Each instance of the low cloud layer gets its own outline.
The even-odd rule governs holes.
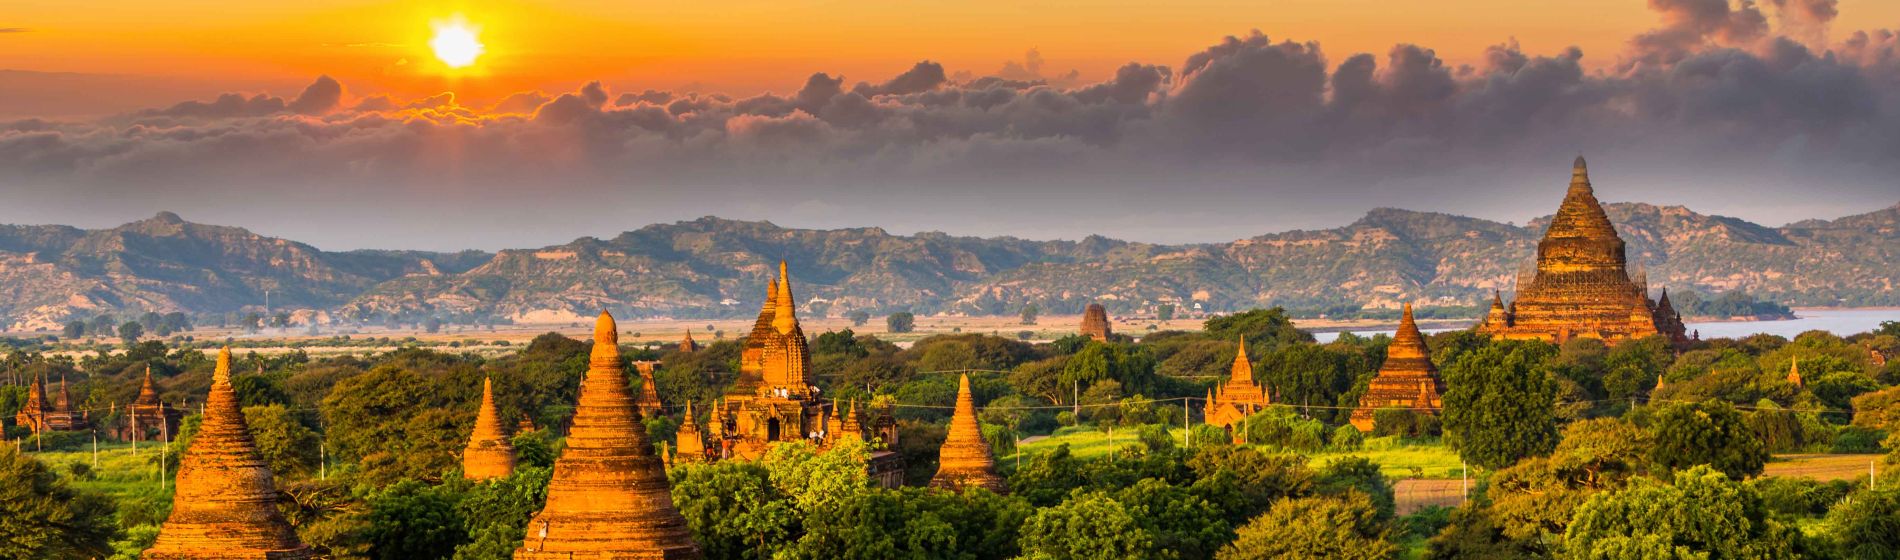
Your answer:
[[[1037,51],[989,76],[971,76],[925,60],[895,77],[859,81],[817,72],[794,92],[740,98],[705,92],[611,91],[595,82],[566,93],[522,92],[489,107],[463,107],[450,93],[418,100],[352,96],[336,81],[322,76],[295,97],[230,94],[87,122],[28,120],[0,123],[0,175],[23,187],[4,221],[89,223],[101,215],[136,216],[163,208],[337,247],[494,247],[544,243],[708,214],[811,226],[878,225],[893,229],[1072,237],[1093,233],[1160,241],[1215,241],[1292,228],[1335,225],[1378,205],[1518,219],[1550,211],[1558,199],[1571,155],[1589,153],[1607,199],[1675,203],[1772,222],[1866,210],[1900,199],[1900,39],[1892,30],[1833,31],[1834,0],[1648,0],[1660,24],[1590,66],[1579,49],[1528,54],[1511,41],[1491,47],[1477,66],[1451,66],[1427,46],[1400,44],[1385,53],[1330,55],[1321,46],[1254,33],[1224,38],[1174,67],[1130,62],[1102,83],[1078,84],[1072,73],[1049,78]]]

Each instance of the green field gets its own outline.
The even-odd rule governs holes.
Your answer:
[[[1380,465],[1383,473],[1391,479],[1419,478],[1456,479],[1460,477],[1460,462],[1455,452],[1443,445],[1435,443],[1408,443],[1390,437],[1368,439],[1363,449],[1352,451],[1325,451],[1314,453],[1302,453],[1316,467],[1346,456],[1364,457]],[[1059,429],[1052,435],[1027,441],[1018,447],[1024,459],[1053,451],[1066,443],[1075,457],[1087,459],[1107,459],[1111,451],[1138,442],[1133,429],[1117,429],[1111,434],[1092,427],[1073,426]],[[1008,463],[1017,460],[1016,453],[999,456],[998,461]],[[1179,444],[1182,431],[1176,427],[1168,432]],[[1279,447],[1256,445],[1261,451],[1280,452]]]

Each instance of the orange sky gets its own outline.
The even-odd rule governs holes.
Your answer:
[[[1577,44],[1596,65],[1612,61],[1629,37],[1657,23],[1643,0],[1308,0],[1135,2],[1112,0],[1026,2],[1017,0],[915,1],[732,0],[714,3],[587,0],[560,3],[507,1],[387,2],[348,0],[237,3],[205,0],[96,0],[85,2],[28,0],[11,2],[0,16],[0,27],[25,30],[0,34],[0,69],[161,76],[188,79],[206,88],[247,89],[266,87],[288,95],[316,74],[332,74],[357,94],[390,93],[413,97],[450,89],[473,102],[524,89],[570,90],[581,81],[600,79],[618,88],[689,88],[747,94],[767,90],[792,91],[814,70],[843,74],[851,81],[882,81],[924,58],[939,61],[950,70],[987,74],[1036,47],[1048,61],[1045,74],[1079,70],[1086,80],[1105,76],[1129,60],[1171,65],[1225,36],[1258,28],[1274,38],[1320,41],[1335,62],[1352,52],[1382,53],[1398,40],[1423,44],[1453,63],[1473,61],[1485,47],[1514,37],[1531,53],[1549,53]],[[472,72],[449,72],[426,51],[430,22],[457,14],[480,26],[487,52]],[[1841,0],[1837,30],[1878,27],[1900,22],[1900,1]]]

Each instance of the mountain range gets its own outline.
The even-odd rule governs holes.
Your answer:
[[[191,223],[169,212],[109,229],[88,230],[65,226],[0,226],[0,322],[15,330],[57,329],[62,322],[104,314],[181,311],[202,316],[265,311],[296,311],[300,320],[374,320],[387,317],[507,318],[518,322],[573,321],[607,309],[632,317],[730,317],[755,312],[778,259],[787,259],[805,313],[909,310],[920,313],[1013,314],[1029,303],[1048,313],[1072,313],[1097,300],[1119,314],[1152,313],[1159,303],[1219,312],[1273,304],[1297,309],[1392,308],[1404,300],[1440,307],[1482,306],[1496,289],[1508,293],[1518,272],[1528,266],[1548,216],[1522,226],[1439,213],[1380,208],[1341,228],[1273,233],[1227,243],[1159,245],[1092,236],[1075,242],[955,236],[931,232],[899,236],[878,228],[815,230],[709,217],[540,248],[450,253],[382,250],[330,251],[233,227]],[[1771,227],[1671,206],[1615,202],[1605,206],[1629,247],[1630,259],[1653,287],[1712,293],[1739,291],[1794,306],[1900,306],[1900,205],[1859,215]]]

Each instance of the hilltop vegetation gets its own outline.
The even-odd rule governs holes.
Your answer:
[[[1509,290],[1518,271],[1528,263],[1545,221],[1520,226],[1443,214],[1380,209],[1343,228],[1270,234],[1228,243],[1159,245],[1090,237],[1076,242],[964,237],[935,233],[895,235],[878,228],[811,230],[713,218],[646,227],[607,239],[585,238],[554,247],[446,254],[412,251],[331,252],[234,228],[186,223],[170,213],[115,228],[89,231],[60,226],[5,226],[0,234],[0,315],[16,328],[57,330],[71,319],[87,320],[99,314],[189,313],[202,324],[239,322],[245,314],[262,312],[267,289],[273,310],[294,312],[289,321],[424,322],[571,321],[605,308],[625,317],[737,317],[756,309],[772,265],[789,258],[807,314],[843,315],[853,311],[1014,315],[1030,305],[1049,315],[1077,313],[1090,302],[1105,302],[1116,315],[1154,315],[1170,304],[1181,313],[1282,306],[1301,316],[1378,316],[1409,300],[1471,318],[1483,312],[1493,289]],[[1685,299],[1698,292],[1710,301],[1737,291],[1783,306],[1899,306],[1900,206],[1830,221],[1808,220],[1777,229],[1677,208],[1623,202],[1606,206],[1651,285]]]

